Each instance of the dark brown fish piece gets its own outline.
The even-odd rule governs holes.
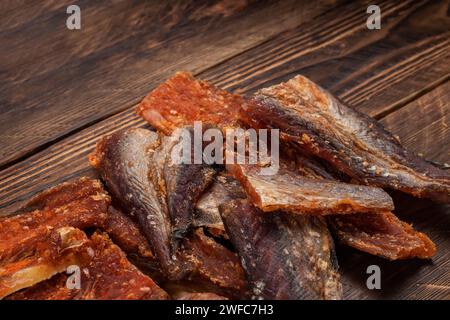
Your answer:
[[[196,289],[196,291],[211,292],[231,298],[240,299],[247,297],[248,291],[246,278],[238,257],[236,254],[214,240],[213,238],[206,236],[202,229],[198,228],[190,235],[183,240],[182,258],[185,262],[185,264],[191,267],[190,273],[185,277],[181,283],[188,283],[191,288]]]
[[[362,251],[391,260],[418,258],[427,259],[431,258],[436,252],[436,245],[424,234],[415,230],[408,224],[399,220],[395,215],[390,212],[371,214],[364,215],[358,214],[349,215],[344,217],[340,216],[330,217],[329,222],[341,242]]]
[[[154,158],[161,159],[162,165],[162,177],[166,185],[167,203],[172,222],[173,230],[173,237],[182,239],[189,229],[192,228],[195,205],[202,193],[211,183],[217,171],[211,166],[203,163],[199,164],[194,164],[194,145],[193,141],[194,135],[193,127],[185,127],[180,130],[185,130],[184,134],[181,132],[174,132],[170,137],[163,137],[159,155]],[[191,150],[189,159],[185,159],[189,163],[183,164],[174,163],[171,159],[175,148],[184,141],[182,137],[188,137],[191,142],[189,147]]]
[[[155,128],[167,135],[171,134],[176,128],[192,125],[196,121],[218,125],[222,128],[227,127],[234,127],[239,121],[239,111],[242,105],[245,101],[242,97],[220,89],[206,82],[195,79],[190,73],[183,72],[179,72],[159,86],[147,95],[137,108],[136,112]]]
[[[150,245],[146,238],[141,231],[139,225],[130,216],[126,215],[111,205],[108,209],[108,216],[102,229],[105,231],[115,244],[127,254],[128,259],[146,274],[156,281],[162,281],[165,276],[157,259],[152,252]]]
[[[281,160],[277,174],[265,175],[261,173],[262,165],[238,164],[227,164],[227,170],[233,174],[235,178],[239,180],[254,204],[265,212],[283,210],[301,214],[325,215],[332,214],[346,214],[358,212],[376,212],[390,210],[394,208],[393,202],[389,195],[381,189],[375,187],[355,185],[329,180],[309,178],[291,169]]]
[[[214,181],[210,186],[201,196],[196,205],[193,225],[197,227],[205,227],[211,235],[228,238],[225,231],[219,211],[219,206],[224,203],[238,199],[244,199],[247,197],[239,182],[230,175],[224,172],[222,172],[215,177]]]
[[[342,291],[339,274],[336,269],[337,263],[334,254],[334,245],[323,217],[300,215],[295,215],[279,212],[267,215],[251,204],[246,200],[237,200],[220,206],[220,212],[230,238],[240,257],[248,279],[250,283],[254,299],[341,299]]]
[[[172,250],[172,229],[170,217],[165,199],[166,192],[164,183],[155,184],[150,177],[155,169],[151,166],[159,166],[153,159],[155,153],[161,142],[160,138],[157,133],[143,129],[131,129],[119,131],[101,139],[97,144],[96,153],[90,156],[90,162],[100,173],[113,197],[118,201],[126,213],[136,218],[154,253],[158,259],[164,271],[170,276],[174,276],[180,271],[175,260],[175,254]],[[155,170],[159,172],[159,167]]]
[[[399,220],[392,212],[379,212],[377,213],[351,214],[343,215],[331,215],[327,216],[327,220],[339,241],[356,249],[391,260],[417,258],[429,259],[436,253],[436,246],[426,235],[415,230],[408,224]],[[303,155],[288,148],[284,150],[295,161],[295,168],[304,176],[319,180],[322,179],[334,179],[333,175],[326,170],[317,160],[310,156]]]
[[[163,136],[151,131],[143,129],[131,129],[120,131],[103,138],[97,145],[96,153],[90,157],[91,164],[98,169],[114,197],[131,216],[135,216],[139,223],[162,267],[170,278],[182,278],[183,269],[176,260],[178,243],[191,226],[195,202],[214,177],[215,169],[202,164],[187,164],[174,162],[172,150],[179,144],[181,135]],[[188,134],[193,134],[190,130],[186,129]]]
[[[59,274],[48,280],[6,297],[12,300],[113,300],[117,299],[124,300],[139,299],[152,300],[169,299],[168,294],[158,287],[152,279],[142,273],[126,259],[126,255],[115,245],[109,239],[107,235],[97,232],[90,238],[86,251],[82,254],[85,256],[81,265],[80,263],[80,288],[67,288],[68,275],[64,273]]]
[[[242,118],[250,127],[278,128],[282,139],[296,143],[299,147],[327,161],[337,169],[349,176],[365,184],[394,189],[408,193],[418,197],[423,197],[445,202],[450,202],[450,173],[439,169],[423,159],[405,150],[394,136],[384,129],[382,125],[372,118],[344,105],[325,90],[303,76],[297,76],[287,82],[263,89],[256,93],[251,102],[243,105]]]

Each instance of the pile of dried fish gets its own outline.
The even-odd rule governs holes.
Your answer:
[[[365,252],[389,259],[430,258],[436,253],[433,241],[393,215],[394,202],[385,190],[392,189],[442,202],[450,202],[450,175],[403,148],[400,143],[375,120],[344,105],[306,77],[298,76],[286,82],[261,90],[249,98],[227,92],[185,73],[178,73],[150,93],[135,110],[157,131],[140,128],[121,130],[101,139],[88,159],[104,182],[85,178],[50,189],[31,200],[28,205],[29,212],[0,220],[0,297],[14,299],[342,299],[342,289],[333,239]],[[212,163],[198,162],[194,153],[204,151],[205,145],[189,144],[188,162],[173,161],[183,142],[196,140],[196,122],[204,124],[200,137],[210,129],[279,130],[280,146],[277,172],[270,175],[260,174],[267,165],[260,154],[254,162],[246,152],[243,163],[227,162]],[[80,287],[68,288],[69,276],[63,272],[72,265],[81,267]],[[228,159],[228,150],[214,153]]]

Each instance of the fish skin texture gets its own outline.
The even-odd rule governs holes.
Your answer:
[[[236,200],[220,206],[220,212],[230,238],[239,255],[251,287],[253,299],[282,299],[286,300],[303,299],[341,299],[342,293],[339,274],[336,269],[337,263],[334,254],[334,245],[323,217],[287,214],[282,212],[274,213],[270,215],[265,214],[246,200]]]
[[[191,272],[183,280],[184,283],[188,282],[191,288],[195,288],[199,291],[213,292],[219,295],[235,299],[241,299],[247,297],[248,293],[248,284],[238,256],[222,245],[216,242],[213,238],[206,236],[202,228],[198,228],[183,240],[182,258],[186,265],[191,265]]]
[[[161,153],[164,157],[162,168],[162,174],[166,188],[167,198],[167,204],[171,218],[174,238],[182,239],[191,228],[193,223],[193,214],[195,209],[195,205],[202,193],[211,183],[216,173],[215,167],[205,164],[194,164],[194,144],[191,142],[191,153],[190,164],[176,164],[171,160],[173,147],[182,142],[180,133],[174,132],[171,136],[162,138]],[[193,142],[194,132],[192,127],[181,128],[189,134]]]
[[[136,299],[149,300],[160,300],[169,298],[166,292],[156,285],[152,279],[142,273],[133,265],[128,261],[124,252],[110,240],[106,234],[96,232],[89,240],[86,249],[83,253],[86,257],[83,259],[84,263],[80,264],[81,273],[80,289],[69,289],[66,284],[69,276],[64,273],[59,274],[48,280],[6,297],[11,300],[125,300],[132,300]]]
[[[413,229],[411,225],[401,221],[392,212],[383,212],[385,213],[368,214],[363,216],[359,214],[344,216],[337,216],[331,217],[328,221],[334,231],[341,242],[362,251],[391,260],[398,260],[415,258],[430,259],[436,252],[436,245],[424,234]]]
[[[111,194],[120,205],[131,216],[136,218],[142,231],[151,245],[154,254],[169,277],[178,277],[179,267],[176,263],[176,258],[172,250],[173,246],[171,236],[172,231],[168,209],[165,200],[165,185],[161,184],[155,185],[151,178],[154,168],[152,168],[153,156],[161,142],[159,136],[154,132],[145,129],[135,128],[116,132],[103,138],[98,142],[95,154],[90,156],[90,163],[99,171]]]
[[[209,233],[217,237],[228,238],[223,225],[219,210],[220,205],[229,201],[239,199],[244,199],[247,197],[239,182],[230,175],[224,172],[220,172],[215,178],[214,181],[209,188],[205,190],[196,204],[196,208],[194,218],[194,226],[206,228]]]
[[[356,212],[379,212],[393,209],[394,205],[390,196],[381,189],[374,187],[349,184],[331,180],[317,179],[306,177],[298,172],[292,170],[281,161],[277,174],[271,175],[260,175],[261,166],[246,164],[227,164],[227,169],[235,178],[239,180],[254,204],[258,206],[263,212],[270,212],[280,210],[289,211],[299,214],[326,215],[333,214],[352,214]]]
[[[98,144],[96,153],[90,157],[92,163],[99,171],[112,194],[122,207],[128,209],[128,213],[137,219],[142,230],[149,242],[154,253],[167,276],[174,280],[183,278],[191,267],[180,265],[182,261],[176,258],[179,253],[178,247],[181,240],[192,227],[195,204],[203,191],[213,180],[216,170],[210,166],[202,164],[177,164],[172,161],[172,150],[180,141],[180,137],[175,133],[170,136],[163,136],[145,129],[129,129],[120,131],[102,139]],[[188,128],[189,133],[192,134],[192,130]]]
[[[179,72],[148,94],[139,105],[136,110],[136,113],[147,121],[148,123],[159,131],[167,135],[171,134],[176,128],[192,125],[196,121],[201,121],[205,124],[211,124],[218,125],[222,128],[229,127],[235,127],[239,121],[239,111],[245,102],[244,98],[238,95],[233,94],[218,88],[204,81],[195,79],[190,73],[184,72]]]
[[[329,225],[340,242],[364,252],[391,260],[408,259],[415,258],[430,259],[436,252],[436,245],[424,234],[413,229],[412,226],[398,219],[392,212],[387,211],[383,212],[358,214],[336,215],[330,215],[326,217]],[[285,154],[289,154],[293,162],[292,167],[306,177],[308,177],[319,180],[324,179],[332,180],[336,178],[329,172],[313,157],[297,152],[285,146]]]
[[[255,94],[251,102],[244,105],[241,114],[242,120],[251,127],[259,127],[278,128],[281,132],[280,137],[286,141],[294,142],[301,148],[325,160],[340,171],[364,184],[399,190],[416,196],[443,202],[450,202],[450,174],[434,166],[428,162],[403,148],[399,141],[374,119],[353,109],[346,106],[335,98],[329,93],[305,77],[299,75],[286,82],[262,89]]]

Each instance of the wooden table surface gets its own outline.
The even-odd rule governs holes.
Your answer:
[[[0,215],[8,215],[19,209],[30,196],[48,187],[81,175],[96,176],[85,159],[99,137],[120,129],[146,125],[133,112],[133,107],[152,89],[178,70],[186,70],[223,88],[242,93],[250,93],[259,88],[286,80],[300,73],[309,77],[350,105],[378,119],[397,135],[408,148],[431,160],[441,163],[450,162],[450,1],[411,0],[407,1],[279,1],[138,1],[76,0],[81,9],[81,30],[66,29],[67,8],[73,1],[27,1],[1,0],[0,7]],[[431,262],[417,260],[390,262],[338,245],[337,251],[343,277],[345,299],[450,299],[450,207],[395,194],[396,214],[429,235],[438,247],[438,252]],[[368,290],[366,286],[366,267],[372,264],[380,265],[382,290]],[[368,4],[378,4],[381,9],[381,30],[369,30],[366,26]]]

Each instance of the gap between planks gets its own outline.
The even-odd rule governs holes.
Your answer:
[[[195,2],[152,3],[135,0],[131,2],[122,1],[107,10],[89,2],[90,9],[86,8],[86,25],[80,32],[67,34],[51,27],[59,22],[65,13],[59,11],[43,23],[33,26],[26,22],[24,26],[2,35],[6,42],[1,54],[4,59],[0,89],[2,136],[0,164],[4,164],[31,152],[41,145],[54,142],[58,136],[70,134],[88,123],[93,123],[99,118],[116,113],[145,95],[148,91],[178,70],[189,69],[195,73],[261,42],[283,30],[289,29],[310,20],[327,8],[336,4],[336,0],[322,0],[314,3],[291,0],[278,2],[268,1],[255,3],[251,0],[243,1],[238,5],[223,0]],[[31,55],[36,41],[44,43],[43,50]],[[100,26],[94,22],[97,18],[96,13],[100,14]],[[43,33],[49,33],[45,40],[38,37]],[[109,20],[108,16],[112,11],[117,13]],[[221,1],[229,3],[220,7]],[[272,14],[270,21],[264,18]]]
[[[328,29],[332,30],[331,35],[327,34],[327,41],[335,41],[341,38],[342,34],[336,35],[336,33],[344,31],[335,27],[343,24],[344,21],[356,19],[357,29],[365,28],[365,19],[366,12],[359,10],[363,4],[342,4],[332,9],[326,10],[315,17],[322,22],[314,24],[314,28],[310,28],[306,27],[307,32],[299,39],[294,38],[295,42],[285,48],[285,50],[276,54],[289,55],[291,49],[304,44],[305,40],[310,35],[317,36],[317,26],[325,36]],[[0,166],[0,171],[19,163],[44,150],[50,146],[78,133],[87,128],[108,118],[116,115],[130,108],[130,105],[135,105],[143,97],[138,97],[128,105],[108,114],[98,118],[67,132],[53,138],[25,152],[16,158],[9,161]],[[207,75],[212,70],[216,69],[220,70],[220,66],[225,65],[239,56],[244,55],[249,52],[257,50],[276,40],[278,36],[287,32],[283,31],[275,35],[244,50],[215,63],[195,73],[195,75]],[[226,79],[225,84],[221,79],[222,73],[216,72],[215,77],[205,77],[209,80],[225,88],[229,88],[249,78],[249,74],[243,79],[235,80],[236,73],[232,73],[230,78]],[[383,7],[384,15],[395,14],[397,10],[404,10],[408,3],[400,4],[393,4],[388,1],[380,2]],[[355,32],[355,22],[352,22],[350,30],[346,32],[347,35]],[[342,13],[337,19],[329,19],[329,16],[334,17],[336,10]],[[307,51],[314,51],[318,49],[314,47],[309,49],[306,47]],[[298,31],[302,25],[293,28]],[[345,24],[340,28],[346,28]],[[270,62],[274,63],[273,57]],[[322,43],[319,48],[324,46]],[[329,38],[333,36],[338,38]],[[295,55],[301,55],[300,52]],[[348,95],[352,93],[345,92]],[[255,76],[252,72],[251,76]],[[324,19],[320,20],[321,16]],[[433,89],[430,86],[429,90]],[[397,108],[401,107],[398,104]],[[331,28],[329,28],[331,22]]]

